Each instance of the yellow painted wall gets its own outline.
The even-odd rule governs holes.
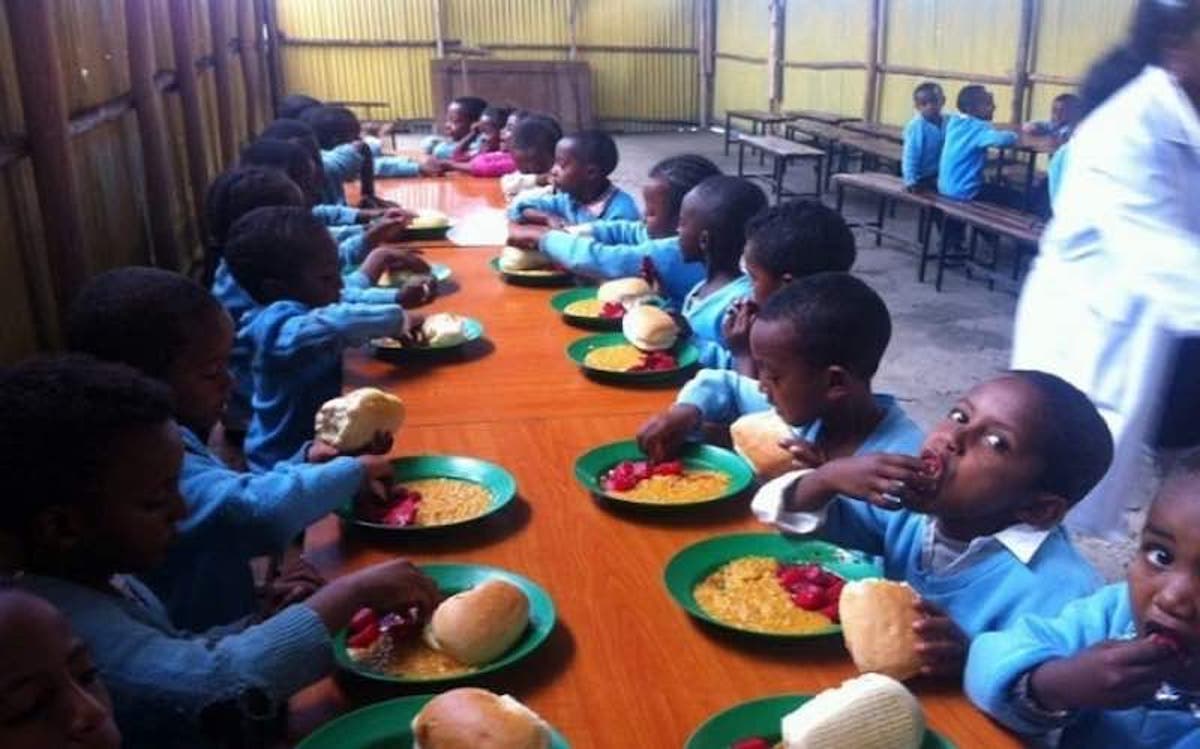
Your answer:
[[[717,0],[716,49],[718,56],[723,53],[763,59],[767,59],[769,44],[768,32],[770,21],[768,0]],[[715,70],[714,114],[720,121],[728,109],[766,109],[769,97],[766,65],[717,57]]]
[[[866,62],[870,8],[873,0],[791,0],[787,7],[785,34],[785,62]],[[813,70],[785,68],[783,109],[811,109],[861,116],[866,89],[866,73],[862,70]]]
[[[1032,54],[1032,69],[1039,73],[1080,78],[1092,62],[1123,36],[1136,1],[1132,0],[1042,0]],[[1052,99],[1059,94],[1071,91],[1071,87],[1054,84],[1035,84],[1032,88],[1029,114],[1034,120],[1048,117]]]

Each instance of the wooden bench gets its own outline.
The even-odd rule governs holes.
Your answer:
[[[899,143],[903,143],[903,128],[899,126],[881,123],[865,122],[846,122],[841,125],[844,129],[867,135],[881,138]]]
[[[795,196],[809,193],[797,193],[785,190],[783,184],[788,165],[793,161],[812,161],[815,169],[816,185],[813,195],[819,197],[822,190],[822,172],[826,151],[782,137],[772,135],[750,136],[743,135],[738,138],[738,177],[766,178],[772,185],[776,201],[786,195]],[[744,158],[746,146],[756,150],[761,154],[769,155],[773,161],[771,173],[746,175],[744,169]]]
[[[727,110],[725,119],[724,152],[727,157],[730,152],[730,146],[736,139],[735,131],[733,125],[733,120],[743,120],[750,123],[750,135],[766,135],[769,127],[790,120],[788,116],[763,110]]]
[[[851,132],[847,132],[837,143],[840,158],[839,171],[844,172],[848,171],[848,160],[855,155],[859,155],[862,171],[878,170],[883,163],[890,165],[893,173],[899,173],[903,149],[902,145],[888,139]]]
[[[791,110],[786,113],[790,119],[800,119],[813,121],[830,125],[838,125],[849,122],[859,121],[861,118],[822,111],[812,110]]]

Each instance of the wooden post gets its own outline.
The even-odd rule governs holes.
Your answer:
[[[786,0],[771,0],[770,5],[769,47],[768,54],[768,109],[773,113],[778,113],[782,104],[783,94],[783,61],[785,51]]]
[[[1011,122],[1018,123],[1024,120],[1027,93],[1028,89],[1029,61],[1031,46],[1031,38],[1034,32],[1035,0],[1022,0],[1017,43],[1017,48],[1013,74],[1013,94],[1011,116]]]
[[[242,67],[246,114],[247,137],[253,140],[260,128],[259,118],[260,96],[259,86],[261,79],[258,52],[258,37],[255,32],[253,0],[236,0],[238,49]]]
[[[435,42],[436,58],[440,59],[444,57],[445,53],[444,28],[444,5],[442,0],[432,0]]]
[[[577,30],[578,0],[568,0],[568,21],[569,43],[568,60],[577,60]]]
[[[55,298],[60,309],[65,309],[84,280],[87,266],[85,261],[83,221],[70,151],[67,102],[63,83],[64,79],[51,17],[50,4],[25,0],[6,0],[6,5],[14,65],[24,113],[24,122],[48,253]]]
[[[698,120],[701,128],[708,129],[713,121],[716,33],[715,15],[716,9],[715,0],[701,0],[697,5],[698,20],[697,50],[699,75],[700,108]]]
[[[151,235],[152,259],[155,265],[172,270],[182,270],[182,254],[174,229],[172,205],[174,192],[174,179],[166,136],[169,132],[154,75],[157,69],[151,20],[147,0],[125,0],[126,26],[132,100],[138,123],[142,151],[145,188]]]
[[[287,92],[286,80],[282,63],[282,54],[280,42],[280,33],[274,0],[259,0],[263,10],[263,18],[265,22],[268,58],[268,70],[270,81],[272,109],[272,116],[275,116],[277,103]]]
[[[866,79],[866,87],[863,108],[863,119],[868,122],[878,122],[878,94],[880,49],[882,45],[881,33],[882,27],[881,18],[884,11],[885,0],[871,0],[870,12],[868,25]]]
[[[192,205],[201,237],[207,236],[204,224],[204,199],[208,184],[205,138],[196,74],[195,57],[192,42],[191,0],[170,0],[170,22],[173,42],[176,81],[181,102],[190,188],[192,192]]]
[[[230,56],[230,36],[227,16],[228,0],[211,0],[208,4],[215,87],[218,124],[218,134],[223,167],[236,161],[238,145],[234,129],[232,85],[229,62]]]

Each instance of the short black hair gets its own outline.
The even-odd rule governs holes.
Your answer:
[[[1040,422],[1034,432],[1039,443],[1038,450],[1045,465],[1039,484],[1040,488],[1064,499],[1072,506],[1082,499],[1097,484],[1107,471],[1113,459],[1113,440],[1107,424],[1087,395],[1059,376],[1036,370],[1012,370],[1008,374],[1034,387],[1041,397]]]
[[[913,93],[914,101],[922,96],[927,94],[932,95],[944,95],[942,86],[936,82],[930,81],[924,81],[916,86]]]
[[[284,140],[264,137],[249,144],[241,153],[240,166],[269,168],[284,172],[298,186],[302,180],[311,178],[314,168],[312,155],[301,146]]]
[[[162,425],[172,417],[172,402],[169,388],[126,365],[99,361],[82,354],[31,359],[0,372],[0,455],[0,480],[5,488],[4,511],[0,513],[0,528],[17,533],[27,532],[31,521],[49,507],[95,501],[97,483],[113,445],[125,430]]]
[[[797,356],[813,367],[839,366],[868,382],[875,374],[889,342],[892,328],[890,314],[882,298],[864,282],[848,273],[825,272],[798,279],[773,295],[759,313],[758,320],[765,322],[787,322],[797,334]]]
[[[956,104],[957,108],[960,112],[967,113],[973,111],[978,107],[984,104],[988,95],[988,91],[983,85],[975,84],[970,84],[962,88],[958,94]]]
[[[513,149],[530,150],[553,157],[557,142],[562,138],[562,131],[556,120],[550,117],[541,115],[530,115],[519,122],[513,132]]]
[[[156,379],[164,380],[171,365],[197,329],[205,315],[222,312],[223,308],[208,290],[181,274],[149,267],[124,267],[101,273],[86,283],[71,305],[66,320],[66,337],[69,350],[91,355],[99,359],[127,364]]]
[[[1077,94],[1071,93],[1064,93],[1057,96],[1053,99],[1053,103],[1063,103],[1078,106],[1080,103],[1080,98]]]
[[[449,104],[458,106],[468,117],[473,122],[478,120],[483,114],[488,105],[487,101],[481,98],[473,96],[461,96],[453,99]]]
[[[495,106],[490,106],[486,108],[481,116],[485,116],[494,122],[502,129],[505,125],[509,116],[514,111],[511,107]]]
[[[1194,0],[1140,0],[1133,14],[1126,46],[1146,65],[1162,65],[1164,52],[1172,46],[1182,43],[1200,26],[1200,4]]]
[[[223,248],[231,228],[236,221],[253,209],[268,206],[307,206],[307,200],[301,188],[281,171],[257,167],[242,167],[225,172],[218,176],[209,187],[205,201],[206,223],[208,234],[203,282],[210,286],[218,264],[223,254]]]
[[[298,119],[309,109],[323,105],[322,101],[303,94],[289,94],[280,99],[277,106],[277,117],[287,119]]]
[[[668,206],[673,216],[678,216],[684,196],[707,178],[722,175],[720,168],[707,158],[694,154],[683,154],[662,160],[652,167],[649,174],[650,178],[664,181],[670,188]]]
[[[754,262],[773,277],[779,278],[786,274],[799,278],[822,272],[848,272],[856,259],[856,240],[844,218],[836,211],[816,201],[794,200],[770,207],[752,218],[746,226],[746,248],[753,248]]]
[[[264,128],[259,137],[291,141],[297,141],[303,144],[306,149],[310,151],[310,155],[316,160],[320,160],[320,146],[316,133],[311,126],[299,119],[277,119]]]
[[[302,117],[303,121],[310,125],[315,133],[322,149],[329,150],[356,138],[361,130],[361,124],[355,114],[349,108],[337,106],[320,106],[304,110]]]
[[[225,247],[225,259],[234,278],[256,302],[265,303],[264,282],[270,279],[291,278],[304,263],[316,253],[326,251],[335,251],[330,235],[325,226],[306,209],[294,207],[265,207],[253,210],[238,220],[231,229]]]
[[[576,132],[567,137],[581,162],[586,165],[595,166],[605,177],[615,170],[619,159],[618,150],[614,140],[609,134],[603,131],[594,129]]]
[[[735,270],[744,248],[747,222],[767,207],[768,201],[762,189],[749,180],[732,176],[719,175],[705,179],[687,194],[702,217],[701,221],[710,234],[709,263]]]
[[[1158,494],[1170,484],[1180,480],[1200,478],[1200,447],[1193,447],[1171,457],[1168,462],[1163,480],[1160,486]]]

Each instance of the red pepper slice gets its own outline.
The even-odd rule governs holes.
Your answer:
[[[373,622],[361,631],[350,636],[347,640],[348,647],[359,649],[368,647],[381,637],[381,632],[378,622]]]
[[[379,619],[375,612],[369,608],[363,608],[356,612],[349,624],[349,631],[352,633],[357,633],[363,630],[371,624],[377,624]]]

